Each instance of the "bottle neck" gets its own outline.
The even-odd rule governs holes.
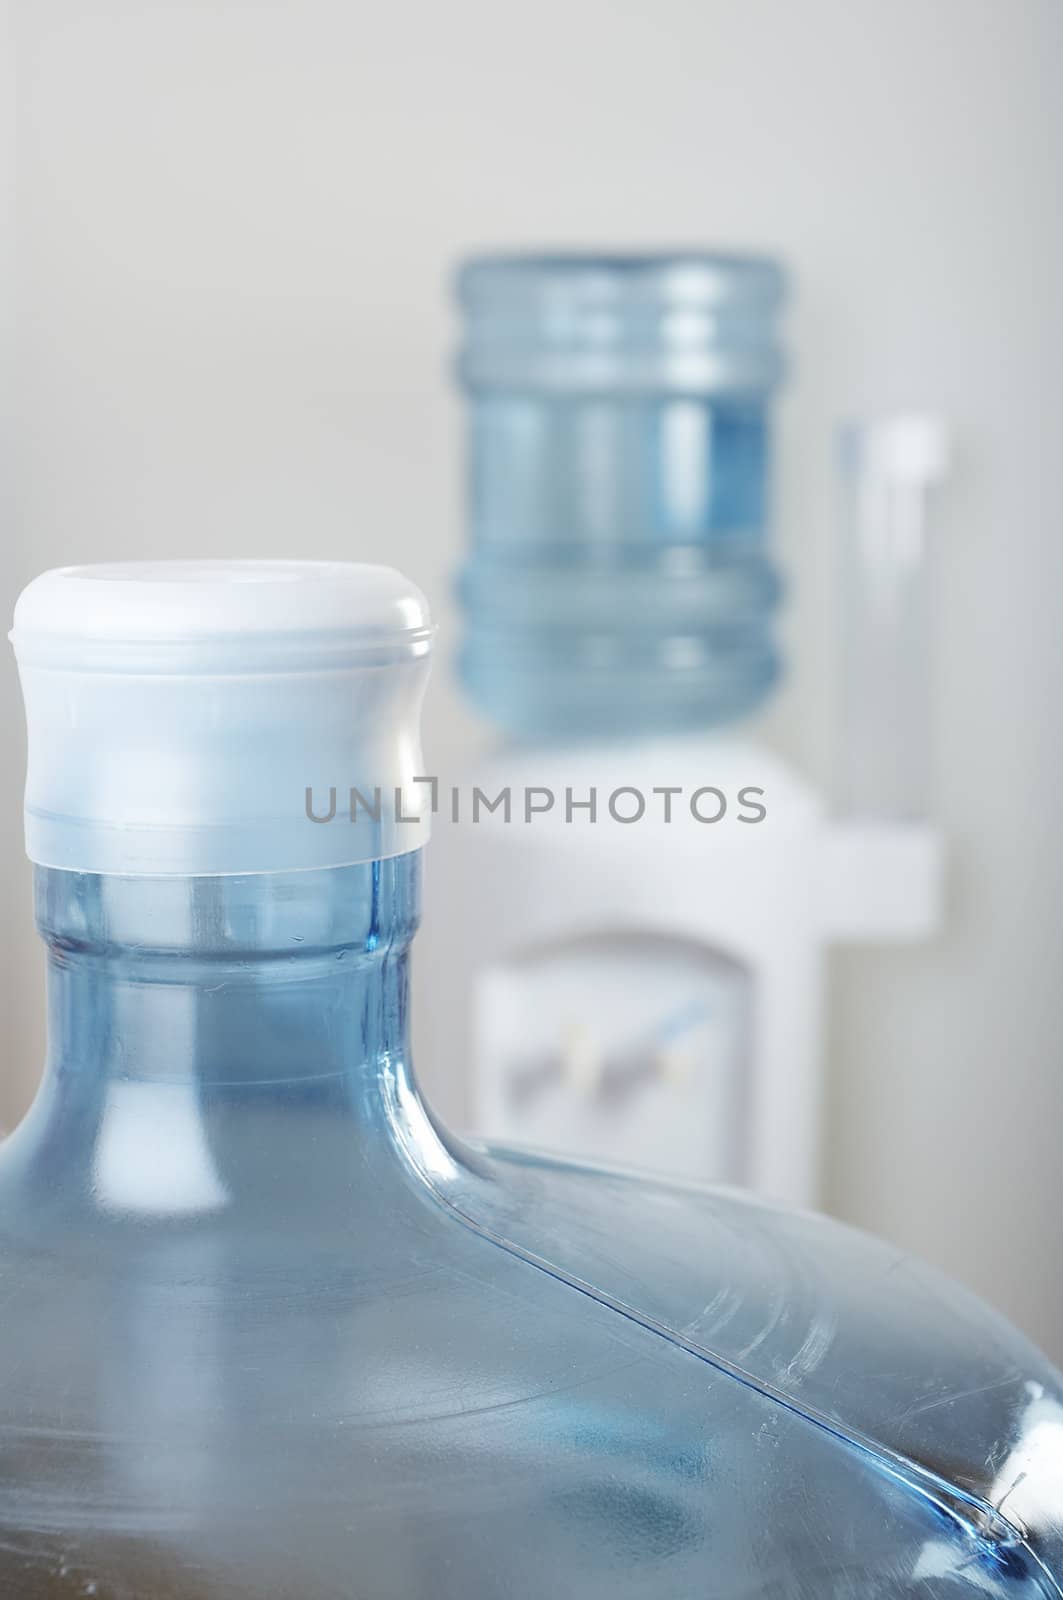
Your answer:
[[[49,1050],[44,1084],[21,1141],[31,1166],[111,1209],[173,1214],[217,1207],[249,1192],[252,1198],[304,1195],[311,1184],[338,1180],[364,1157],[374,1131],[387,1140],[389,1091],[408,1082],[408,960],[419,912],[420,855],[411,853],[393,859],[324,871],[188,878],[133,878],[37,869],[36,919],[48,952]]]
[[[322,871],[187,878],[110,877],[37,869],[35,888],[37,924],[49,956],[49,1064],[52,1072],[261,1090],[366,1073],[383,1059],[406,1055],[408,952],[420,916],[420,855],[412,853],[384,861]]]

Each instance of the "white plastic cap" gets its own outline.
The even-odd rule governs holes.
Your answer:
[[[27,853],[34,862],[56,868],[119,875],[225,874],[322,868],[386,858],[420,847],[428,836],[430,785],[421,782],[420,712],[433,633],[425,597],[401,575],[386,567],[342,563],[250,561],[174,561],[63,568],[42,574],[18,598],[12,634],[26,705],[29,751],[25,814]]]

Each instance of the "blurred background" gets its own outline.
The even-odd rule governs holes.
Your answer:
[[[450,666],[461,629],[452,591],[463,545],[462,404],[450,374],[459,332],[450,283],[456,259],[481,249],[706,247],[767,253],[785,262],[793,287],[780,334],[790,369],[775,412],[773,552],[791,587],[781,629],[790,670],[757,735],[822,790],[837,761],[836,425],[917,407],[945,418],[957,444],[936,527],[930,811],[948,850],[947,890],[938,933],[913,945],[834,952],[826,977],[823,1205],[938,1263],[988,1297],[1063,1360],[1063,1165],[1057,1152],[1063,1107],[1063,832],[1056,807],[1063,788],[1063,449],[1063,6],[1041,0],[657,0],[653,6],[580,0],[383,7],[320,0],[28,1],[5,12],[0,37],[0,303],[4,605],[42,568],[76,561],[211,555],[386,560],[409,572],[427,591],[441,623],[441,653],[425,719],[430,770],[459,771],[493,736],[461,694]],[[0,681],[8,754],[0,787],[4,1031],[0,1123],[10,1127],[30,1101],[42,1062],[42,978],[21,844],[22,721],[13,662]],[[447,1109],[464,1095],[427,1043],[418,1064],[427,1090]]]

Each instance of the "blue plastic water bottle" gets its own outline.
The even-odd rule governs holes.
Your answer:
[[[48,951],[49,1057],[37,1102],[0,1152],[0,1594],[9,1600],[672,1600],[695,1596],[726,1600],[1049,1600],[1063,1579],[1063,1379],[1012,1328],[958,1288],[884,1245],[813,1215],[784,1212],[734,1192],[681,1187],[454,1140],[420,1097],[407,1045],[408,977],[428,804],[419,760],[418,718],[431,632],[422,596],[386,569],[290,563],[180,564],[62,570],[37,580],[20,599],[14,633],[28,712],[27,844],[36,866],[36,919]]]
[[[747,713],[768,694],[780,670],[772,632],[780,585],[766,545],[769,404],[782,372],[775,322],[783,296],[783,272],[767,259],[691,254],[654,256],[487,257],[469,262],[458,278],[465,333],[458,369],[469,400],[469,522],[472,549],[460,581],[467,625],[460,671],[471,698],[496,722],[521,736],[660,732],[702,727]]]

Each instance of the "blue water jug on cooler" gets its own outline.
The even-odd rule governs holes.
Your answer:
[[[488,716],[520,736],[678,731],[735,718],[760,704],[780,672],[773,627],[780,587],[767,545],[768,407],[783,370],[775,323],[785,289],[782,270],[770,259],[693,253],[656,256],[497,256],[471,260],[458,276],[464,332],[458,370],[468,398],[469,554],[460,579],[466,626],[460,672],[470,697]]]

